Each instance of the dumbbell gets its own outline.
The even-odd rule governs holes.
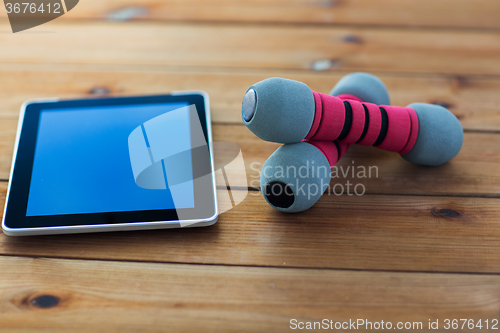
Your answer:
[[[438,166],[448,161],[459,153],[463,140],[463,129],[458,119],[449,111],[443,107],[436,105],[416,103],[403,107],[390,106],[387,90],[381,81],[372,75],[364,73],[354,73],[343,77],[329,95],[314,92],[308,86],[301,82],[279,78],[270,78],[252,85],[245,94],[242,106],[242,116],[244,124],[255,134],[263,140],[281,143],[296,143],[305,139],[319,141],[336,141],[353,144],[372,145],[379,148],[400,153],[405,160],[419,165]],[[369,102],[377,100],[384,101],[384,103]]]
[[[306,140],[302,142],[285,144],[276,150],[263,165],[260,178],[261,190],[267,202],[273,207],[284,212],[300,212],[312,207],[326,190],[330,181],[330,170],[344,154],[351,144],[346,142]],[[362,97],[364,101],[379,104],[389,104],[389,96],[383,83],[377,77],[367,74],[356,74],[357,78],[352,86],[352,77],[348,80],[343,79],[333,88],[332,93],[338,92],[340,98],[345,101],[360,100],[355,94]],[[364,95],[359,92],[360,88],[364,88]]]

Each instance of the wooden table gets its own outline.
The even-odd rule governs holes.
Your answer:
[[[16,238],[0,235],[0,331],[75,332],[290,332],[290,320],[347,322],[362,319],[374,322],[422,322],[422,331],[428,331],[428,323],[438,320],[443,331],[446,319],[483,319],[482,327],[463,331],[487,332],[485,320],[500,319],[500,2],[493,0],[213,0],[83,0],[69,15],[24,33],[12,34],[4,10],[0,11],[0,201],[4,202],[20,104],[27,99],[58,96],[62,98],[166,93],[173,90],[200,89],[207,91],[212,101],[214,141],[235,142],[241,147],[246,163],[249,193],[244,202],[221,216],[217,225],[207,228]],[[301,214],[285,215],[267,206],[258,189],[257,169],[278,146],[258,139],[240,123],[240,104],[248,86],[271,75],[304,81],[314,90],[327,93],[342,76],[355,70],[376,73],[388,86],[394,105],[405,105],[417,101],[444,105],[457,115],[465,129],[463,150],[453,161],[441,167],[427,168],[410,165],[395,154],[368,147],[353,147],[339,165],[378,166],[378,178],[364,179],[365,196],[324,196],[315,207]],[[356,181],[349,176],[334,182]],[[246,183],[242,173],[241,186]]]

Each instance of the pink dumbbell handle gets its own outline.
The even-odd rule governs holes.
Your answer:
[[[307,139],[303,140],[313,145],[317,148],[324,154],[327,159],[329,163],[331,168],[341,159],[348,149],[352,144],[351,143],[334,141],[321,141],[307,140]],[[350,100],[355,99],[361,101],[357,97],[350,95],[339,95],[338,98],[345,100]]]
[[[377,147],[386,150],[406,154],[412,150],[418,135],[418,118],[416,113],[412,108],[383,105],[379,106],[371,103],[367,103],[352,95],[342,95],[337,97],[319,93],[313,91],[315,102],[315,115],[311,129],[305,139],[309,141],[338,141],[338,143],[358,144]]]

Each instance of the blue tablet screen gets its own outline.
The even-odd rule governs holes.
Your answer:
[[[189,105],[185,103],[158,104],[43,110],[40,116],[26,216],[57,215],[152,210],[194,207],[193,181],[175,185],[175,194],[169,185],[165,175],[163,186],[146,188],[138,185],[136,172],[132,168],[153,162],[151,153],[175,147],[175,151],[190,149],[190,129],[189,114],[174,116],[167,122],[163,122],[161,128],[147,125],[149,120]],[[138,151],[144,147],[146,161],[137,161],[137,155],[132,151]],[[161,142],[162,133],[169,133],[169,137],[176,137],[174,142]],[[128,139],[133,131],[141,137],[139,145]],[[165,166],[159,163],[157,168],[162,176],[165,172]],[[191,165],[182,165],[183,170],[191,171]],[[151,156],[151,162],[148,158],[147,151]]]

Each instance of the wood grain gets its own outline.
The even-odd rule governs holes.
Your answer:
[[[500,170],[498,166],[500,159],[500,135],[493,133],[465,133],[463,146],[459,154],[448,163],[439,167],[422,167],[404,161],[398,154],[381,150],[373,147],[353,146],[337,164],[332,173],[333,177],[330,186],[330,191],[340,192],[342,187],[346,190],[350,182],[352,188],[360,183],[359,192],[364,188],[367,193],[430,195],[473,196],[500,197]],[[214,125],[214,141],[230,141],[239,145],[245,160],[247,179],[247,183],[250,187],[259,188],[260,171],[265,161],[280,145],[262,141],[245,128],[233,125]],[[244,185],[244,175],[237,169],[235,178]]]
[[[279,76],[304,82],[316,91],[326,93],[347,73],[305,73],[298,71],[248,71],[243,70],[231,71],[157,70],[127,67],[106,70],[76,66],[25,66],[0,65],[0,118],[17,118],[21,104],[26,100],[44,97],[77,98],[90,97],[153,94],[162,94],[177,90],[190,90],[197,89],[206,91],[210,95],[213,122],[241,124],[241,105],[242,97],[249,86],[268,77]],[[377,74],[383,81],[389,90],[393,105],[407,105],[414,102],[438,103],[450,109],[460,120],[465,129],[500,131],[500,80],[481,78],[453,76],[440,76],[424,77],[383,74]]]
[[[201,89],[211,94],[215,141],[236,142],[242,149],[247,173],[235,170],[236,189],[231,194],[244,194],[247,184],[252,187],[243,203],[221,215],[218,224],[203,228],[17,238],[0,235],[0,331],[74,332],[274,332],[289,331],[291,317],[303,321],[366,319],[373,321],[421,321],[425,332],[429,321],[449,319],[500,319],[500,169],[500,3],[490,0],[216,0],[86,0],[62,18],[23,33],[11,34],[4,10],[0,10],[0,208],[5,199],[19,106],[26,99],[57,96],[65,98],[167,93],[172,90]],[[268,206],[257,189],[258,169],[278,145],[259,140],[240,123],[240,105],[243,94],[252,83],[274,75],[303,81],[316,91],[327,93],[341,76],[353,70],[379,73],[391,92],[392,104],[403,105],[418,101],[444,105],[459,117],[467,131],[462,152],[450,163],[438,168],[420,168],[407,163],[396,155],[368,147],[353,147],[338,166],[377,166],[379,174],[377,178],[355,179],[350,175],[331,183],[363,183],[366,195],[324,195],[311,210],[298,214],[283,214]],[[223,206],[225,187],[217,188]]]
[[[0,261],[0,284],[1,296],[0,332],[10,332],[16,330],[46,332],[164,332],[165,330],[179,332],[289,332],[292,317],[300,321],[320,321],[324,319],[343,322],[360,318],[374,322],[383,320],[396,326],[398,321],[422,322],[423,331],[427,331],[428,321],[439,319],[440,330],[444,328],[444,318],[490,319],[498,319],[500,283],[499,276],[357,272],[322,270],[311,270],[181,265],[17,258],[2,257]]]
[[[17,125],[14,123],[18,123],[10,119],[2,119],[0,122],[0,180],[4,181],[9,179],[15,141]]]
[[[5,46],[0,54],[0,63],[53,64],[147,65],[161,67],[187,67],[277,69],[373,71],[489,75],[500,76],[500,32],[426,30],[404,30],[381,28],[348,28],[312,26],[303,27],[291,26],[244,26],[232,24],[215,25],[211,24],[153,23],[138,22],[134,23],[73,22],[55,21],[21,34],[0,34],[0,44]],[[0,25],[0,30],[10,30],[4,20]]]
[[[498,166],[500,162],[500,135],[489,133],[466,133],[462,150],[451,162],[437,168],[420,167],[406,162],[397,154],[370,147],[353,146],[337,165],[336,172],[330,185],[338,194],[343,186],[347,190],[349,181],[351,190],[358,184],[362,184],[358,188],[359,193],[363,189],[368,193],[401,194],[471,196],[500,197],[500,174]],[[231,142],[240,146],[243,155],[246,170],[235,169],[232,178],[236,186],[259,188],[260,172],[263,164],[272,153],[278,148],[279,144],[265,142],[259,139],[242,125],[213,125],[214,142]],[[10,119],[4,119],[0,124],[0,179],[8,180],[9,174],[17,121]],[[217,183],[224,186],[225,182],[221,178]],[[217,162],[220,154],[216,150],[215,155]],[[365,169],[366,175],[357,174]]]
[[[68,20],[82,19],[115,20],[165,20],[186,21],[276,23],[294,23],[333,24],[416,27],[439,27],[500,29],[500,7],[497,2],[489,0],[380,0],[375,2],[370,0],[297,0],[293,1],[279,0],[242,0],[238,1],[226,0],[209,1],[203,0],[88,0],[81,1],[75,9],[61,18]],[[0,17],[6,17],[6,12],[0,10]]]
[[[17,238],[0,235],[0,254],[24,256],[188,263],[290,267],[339,268],[347,269],[413,271],[500,273],[500,222],[499,199],[442,197],[369,195],[359,196],[323,196],[313,208],[301,214],[283,214],[268,206],[259,192],[249,192],[247,198],[239,205],[222,215],[214,226],[205,228],[126,232]],[[0,198],[5,196],[5,183],[0,183]]]

